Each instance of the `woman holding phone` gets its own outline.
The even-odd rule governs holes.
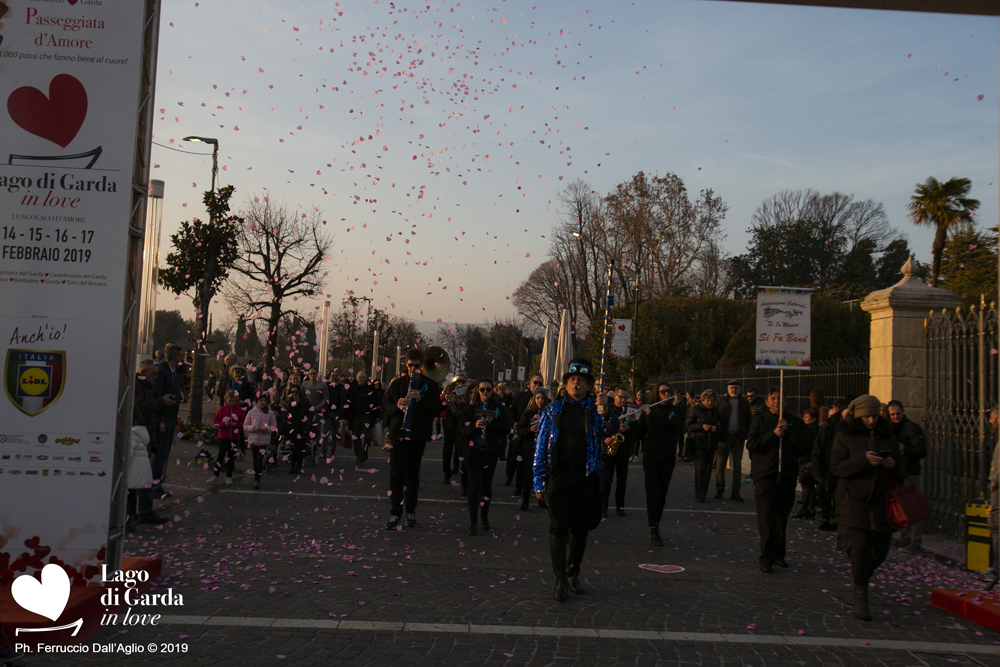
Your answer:
[[[851,572],[854,583],[855,613],[861,621],[872,621],[868,597],[869,580],[888,555],[893,531],[888,523],[885,508],[885,495],[892,490],[893,481],[899,483],[904,480],[903,449],[893,434],[890,422],[879,414],[880,401],[872,395],[862,395],[850,403],[844,418],[846,429],[835,435],[831,460],[831,472],[840,479],[836,496],[838,543],[851,560]]]

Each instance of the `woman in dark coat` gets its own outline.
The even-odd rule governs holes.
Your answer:
[[[836,434],[833,445],[831,471],[839,480],[836,495],[838,542],[850,558],[855,598],[855,613],[861,621],[872,621],[868,601],[868,586],[870,578],[888,555],[893,529],[888,525],[885,508],[885,496],[892,488],[893,480],[899,483],[904,480],[903,450],[893,434],[890,422],[879,415],[880,401],[871,395],[862,395],[850,403],[845,416],[846,429]]]
[[[641,417],[646,435],[642,451],[647,513],[650,535],[653,546],[664,546],[659,531],[659,524],[662,517],[669,486],[676,463],[677,448],[676,443],[679,426],[678,411],[672,400],[653,406],[646,404],[640,406],[643,416]],[[665,400],[673,394],[667,384],[660,384],[657,389],[658,400]]]
[[[718,410],[715,404],[715,392],[711,390],[704,390],[700,396],[700,400],[691,404],[688,410],[685,422],[685,432],[690,436],[695,466],[695,491],[698,502],[705,502],[711,471],[712,463],[716,455],[718,439],[718,429],[720,422]]]
[[[532,495],[532,485],[533,465],[536,448],[537,432],[542,410],[550,403],[545,389],[540,387],[534,391],[526,409],[520,417],[517,427],[517,434],[522,444],[521,452],[522,482],[522,496],[521,511],[529,511],[529,500]],[[538,500],[539,506],[544,508],[544,501]]]
[[[311,434],[313,427],[313,416],[308,399],[302,396],[301,388],[297,385],[288,385],[286,395],[286,400],[282,402],[279,421],[281,434],[281,438],[288,444],[290,455],[290,472],[296,474],[304,472],[302,465],[304,459],[310,448]]]
[[[492,496],[492,482],[497,463],[504,446],[510,426],[506,419],[507,411],[499,398],[494,394],[492,381],[483,379],[478,384],[463,412],[463,416],[460,420],[457,446],[461,446],[463,467],[467,477],[470,526],[467,535],[478,534],[477,519],[481,512],[483,530],[490,531],[488,515]]]

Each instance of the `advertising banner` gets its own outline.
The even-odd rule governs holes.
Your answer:
[[[30,574],[54,559],[65,566],[76,584],[95,579],[104,555],[108,534],[122,332],[133,165],[142,62],[144,3],[125,0],[94,2],[39,2],[32,0],[3,0],[0,4],[0,210],[0,287],[4,394],[0,406],[0,583],[10,580],[13,566]]]
[[[757,287],[756,367],[795,370],[809,370],[811,363],[811,289],[779,287]]]
[[[631,354],[632,327],[633,321],[630,319],[612,319],[612,336],[611,351],[612,357],[621,358],[628,358]]]

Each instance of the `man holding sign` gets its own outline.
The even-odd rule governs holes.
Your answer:
[[[809,450],[811,444],[806,437],[802,421],[793,415],[782,414],[782,397],[779,388],[770,388],[767,398],[767,410],[755,417],[751,425],[748,437],[747,448],[751,455],[751,473],[753,478],[758,527],[760,535],[761,549],[759,560],[761,573],[772,573],[774,564],[784,568],[788,567],[785,556],[787,522],[795,501],[799,455]]]

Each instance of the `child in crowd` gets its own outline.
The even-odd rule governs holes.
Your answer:
[[[277,423],[274,411],[269,408],[269,395],[263,394],[257,400],[256,405],[247,415],[244,422],[244,431],[247,437],[247,441],[253,457],[253,466],[254,476],[253,489],[259,489],[261,476],[273,433],[277,432]]]
[[[238,451],[246,412],[239,405],[239,396],[236,391],[230,390],[226,393],[224,405],[216,412],[214,423],[217,429],[218,454],[213,473],[206,482],[213,485],[217,480],[224,465],[226,470],[226,485],[233,485],[232,477],[235,465],[235,458]]]

